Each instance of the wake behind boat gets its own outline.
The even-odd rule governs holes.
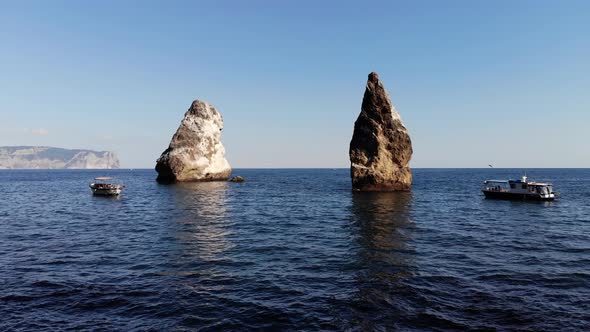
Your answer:
[[[555,199],[555,194],[553,191],[553,185],[550,183],[541,183],[532,181],[528,181],[528,177],[524,176],[519,180],[488,180],[484,181],[484,185],[482,191],[486,198],[496,199],[519,200],[551,201]]]
[[[107,196],[116,196],[122,192],[124,185],[111,183],[107,182],[113,179],[110,177],[96,177],[94,182],[90,183],[89,185],[94,195]]]

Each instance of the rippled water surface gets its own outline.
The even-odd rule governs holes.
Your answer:
[[[478,170],[414,169],[414,185],[411,193],[352,193],[347,169],[332,170],[235,170],[249,181],[245,183],[200,183],[158,185],[153,170],[113,171],[0,171],[0,331],[113,330],[120,331],[143,330],[310,330],[388,331],[393,330],[478,330],[583,331],[590,327],[590,170],[561,169],[528,170],[530,178],[553,181],[561,199],[550,204],[485,200],[479,189],[483,179],[521,176],[521,170],[482,169]],[[92,197],[86,184],[94,177],[107,174],[116,176],[128,186],[120,198]]]

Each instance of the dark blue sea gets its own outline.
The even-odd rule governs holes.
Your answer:
[[[485,200],[479,188],[484,179],[521,177],[522,169],[415,169],[413,191],[406,193],[352,193],[348,169],[245,169],[233,171],[249,180],[245,183],[191,183],[172,185],[157,184],[154,170],[68,171],[0,171],[0,331],[449,331],[453,330],[502,331],[587,331],[590,326],[590,169],[528,169],[530,179],[552,181],[560,195],[557,201],[544,203]],[[102,175],[115,176],[127,186],[121,198],[93,197],[87,185],[93,177]]]

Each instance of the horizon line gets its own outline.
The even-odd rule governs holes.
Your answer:
[[[141,167],[137,168],[129,167],[121,167],[119,168],[74,168],[70,169],[66,168],[56,168],[52,169],[46,168],[12,168],[0,169],[0,171],[12,171],[16,170],[39,171],[58,171],[62,170],[97,171],[124,170],[156,170],[153,168],[147,168]],[[496,167],[492,168],[488,167],[413,167],[410,169],[492,169],[509,170],[518,169],[522,170],[541,169],[590,169],[590,167],[523,167]],[[304,170],[306,169],[311,170],[315,169],[322,170],[342,170],[351,169],[348,167],[236,167],[231,170],[256,170],[260,169],[265,170],[279,169],[288,170]]]

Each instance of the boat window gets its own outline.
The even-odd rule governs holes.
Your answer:
[[[527,189],[527,184],[525,183],[522,184],[522,189]]]
[[[510,187],[511,189],[515,189],[516,185],[514,183],[510,183]]]
[[[550,194],[551,192],[552,194],[553,190],[552,186],[548,186],[549,187],[547,187]]]

